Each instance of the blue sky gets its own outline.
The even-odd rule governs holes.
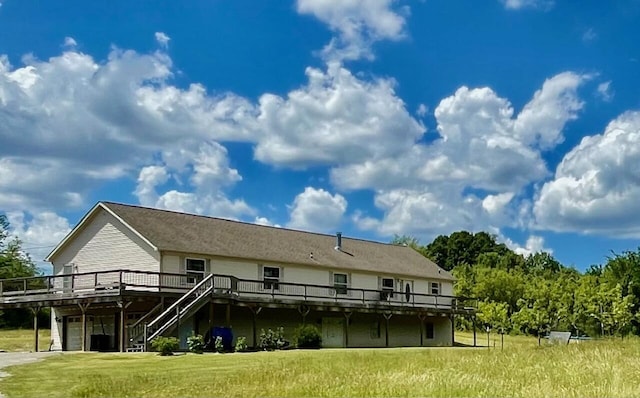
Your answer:
[[[96,1],[39,2],[26,0],[0,0],[0,208],[36,259],[41,259],[98,200],[132,203],[272,225],[386,241],[396,234],[417,236],[423,243],[461,229],[491,232],[520,253],[550,250],[561,262],[582,269],[605,260],[610,251],[636,250],[640,233],[640,37],[638,0],[565,2],[548,0],[440,1],[346,0],[150,2]]]

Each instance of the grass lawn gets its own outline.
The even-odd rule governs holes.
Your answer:
[[[0,329],[0,351],[16,352],[19,351],[32,351],[34,348],[34,332],[30,329]],[[44,351],[48,350],[50,341],[50,330],[46,329],[39,329],[39,350]]]
[[[73,354],[51,357],[41,362],[7,369],[11,376],[0,380],[0,390],[9,397],[39,397],[43,396],[86,397],[112,396],[127,397],[286,396],[480,396],[541,397],[545,396],[572,397],[621,397],[640,396],[640,373],[636,370],[640,359],[640,339],[592,341],[564,346],[538,347],[535,338],[506,336],[504,350],[500,350],[500,341],[497,335],[496,349],[459,347],[443,348],[351,349],[268,352],[227,354],[184,355],[163,358],[152,353],[128,354]],[[458,339],[464,343],[472,341],[471,335],[464,334]],[[486,343],[486,335],[478,334],[478,342]]]

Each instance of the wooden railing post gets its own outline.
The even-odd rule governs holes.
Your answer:
[[[26,296],[27,288],[27,280],[26,277],[23,281],[23,287],[24,293]]]
[[[2,296],[3,292],[3,283],[1,279],[0,281],[0,296]]]

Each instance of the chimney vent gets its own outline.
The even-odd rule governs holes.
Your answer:
[[[342,249],[342,234],[341,232],[337,232],[336,235],[336,243],[335,250],[341,251]]]

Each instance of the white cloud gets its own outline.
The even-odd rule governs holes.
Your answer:
[[[500,0],[504,5],[506,9],[515,10],[524,9],[528,8],[535,9],[550,10],[554,5],[556,1],[550,0]]]
[[[404,36],[405,18],[403,14],[408,14],[408,6],[396,11],[391,8],[395,0],[297,0],[297,13],[312,15],[329,26],[337,35],[323,50],[323,54],[327,59],[338,60],[352,60],[362,58],[373,58],[370,48],[373,42],[386,39],[393,40],[398,40]]]
[[[419,234],[423,239],[460,229],[475,231],[506,226],[518,226],[527,206],[520,200],[522,189],[550,175],[540,150],[550,148],[562,141],[562,131],[566,123],[575,118],[583,103],[577,97],[576,88],[586,77],[567,72],[548,79],[516,117],[509,100],[500,97],[490,88],[471,89],[462,87],[453,95],[442,100],[434,113],[441,138],[429,144],[416,143],[400,157],[372,158],[364,162],[336,167],[331,170],[331,181],[341,189],[375,189],[375,206],[385,214],[379,220],[357,212],[354,220],[361,228],[374,230],[383,235],[400,234]]]
[[[231,200],[225,195],[225,188],[232,185],[242,179],[237,170],[230,167],[226,149],[216,142],[205,142],[193,147],[185,146],[176,150],[167,150],[162,153],[162,164],[143,167],[140,171],[138,178],[138,183],[134,193],[142,205],[173,210],[235,219],[244,215],[252,215],[256,212],[243,199]],[[170,179],[179,184],[184,180],[188,179],[188,186],[183,187],[186,191],[180,191],[176,189],[168,189],[160,194],[157,189],[167,183]]]
[[[170,40],[170,37],[163,32],[155,32],[155,38],[158,44],[163,48],[167,48]]]
[[[52,212],[39,212],[32,214],[20,211],[13,211],[6,214],[11,228],[10,234],[17,237],[23,242],[22,246],[25,251],[30,254],[32,258],[43,271],[49,271],[49,265],[42,261],[46,256],[66,235],[71,230],[71,226],[68,220]]]
[[[330,232],[339,226],[347,207],[347,201],[342,195],[338,194],[332,195],[328,192],[322,189],[316,189],[312,187],[306,187],[304,191],[296,196],[292,205],[291,204],[290,220],[286,227],[303,230],[321,232]]]
[[[426,105],[421,103],[418,107],[416,111],[416,115],[420,117],[423,117],[428,113],[429,109]]]
[[[597,94],[602,100],[606,102],[610,102],[613,98],[615,94],[611,88],[611,81],[606,81],[608,82],[603,82],[598,85],[597,88]]]
[[[65,37],[64,40],[63,46],[66,47],[73,47],[77,46],[77,44],[76,40],[71,37]]]
[[[534,235],[530,235],[527,240],[524,246],[522,246],[508,238],[501,236],[500,235],[499,240],[504,241],[508,248],[512,250],[516,253],[526,257],[537,253],[544,252],[551,254],[554,253],[552,249],[544,247],[545,242],[543,237]]]
[[[70,49],[45,61],[24,57],[25,66],[14,68],[6,56],[0,56],[0,132],[4,142],[0,149],[0,208],[7,210],[61,208],[84,205],[83,198],[95,186],[105,181],[132,175],[156,153],[182,147],[189,142],[200,140],[248,140],[254,132],[255,108],[249,101],[232,94],[209,96],[201,85],[195,84],[183,89],[171,85],[172,60],[164,53],[143,54],[115,49],[104,62],[95,61],[91,56]],[[207,178],[207,164],[199,162],[198,177]]]
[[[276,227],[277,228],[281,228],[281,225],[274,223],[267,218],[266,217],[256,216],[253,222],[255,224],[259,225]]]
[[[591,78],[587,75],[579,75],[572,72],[563,72],[545,81],[542,88],[535,93],[533,98],[519,114],[514,126],[515,132],[523,142],[537,145],[544,149],[549,149],[563,141],[562,130],[567,121],[577,119],[577,111],[581,110],[584,104],[577,96],[577,88],[586,80]]]
[[[609,123],[603,134],[586,137],[563,158],[556,171],[554,179],[544,184],[534,205],[534,214],[538,227],[558,231],[566,231],[623,236],[640,237],[640,148],[640,112],[628,112]]]
[[[269,164],[303,167],[311,165],[328,165],[361,162],[367,159],[388,156],[397,156],[411,147],[423,134],[425,128],[409,115],[402,100],[397,97],[394,90],[395,82],[389,79],[360,80],[346,69],[335,63],[330,63],[326,72],[308,67],[306,73],[309,79],[308,85],[289,93],[287,99],[267,93],[261,97],[257,122],[260,133],[255,151],[256,159]]]

